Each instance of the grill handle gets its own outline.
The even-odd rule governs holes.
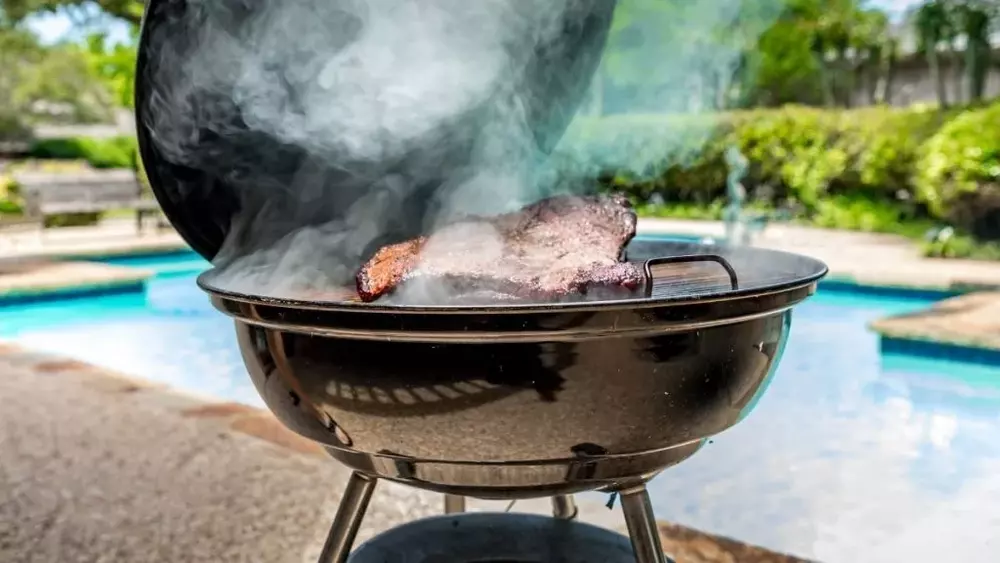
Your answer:
[[[654,273],[653,269],[661,265],[706,262],[714,262],[724,269],[728,277],[732,290],[739,289],[737,274],[735,270],[732,266],[726,259],[719,255],[711,254],[696,254],[692,255],[683,255],[653,258],[646,260],[643,267],[645,276],[647,281],[646,286],[646,293],[647,297],[651,297],[657,284],[657,277]]]

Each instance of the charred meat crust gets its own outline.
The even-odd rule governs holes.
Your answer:
[[[644,275],[637,265],[622,261],[624,248],[635,235],[636,216],[626,198],[618,194],[586,197],[562,196],[542,200],[518,211],[491,217],[471,217],[445,226],[430,235],[382,247],[359,271],[356,278],[358,295],[362,301],[369,302],[421,281],[425,281],[453,296],[474,293],[495,295],[498,299],[556,299],[585,294],[592,289],[632,292],[644,283]]]
[[[369,302],[392,290],[402,282],[414,271],[419,261],[419,253],[426,241],[427,237],[418,238],[380,248],[372,258],[359,271],[356,278],[358,294],[362,301]]]

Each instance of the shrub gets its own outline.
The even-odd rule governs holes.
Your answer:
[[[972,233],[976,237],[987,240],[1000,240],[1000,102],[991,106],[965,111],[946,124],[923,146],[916,173],[916,183],[920,197],[935,214]]]
[[[101,213],[95,212],[89,213],[72,213],[46,216],[44,220],[44,224],[45,228],[60,227],[91,226],[98,224],[101,218]]]
[[[949,119],[957,113],[951,110],[943,112],[934,108],[916,107],[908,110],[860,110],[848,112],[847,116],[866,128],[863,150],[859,153],[858,170],[860,184],[869,189],[880,191],[889,196],[896,197],[902,192],[908,198],[916,195],[913,180],[914,169],[920,156],[922,145]]]
[[[581,119],[571,128],[561,149],[582,160],[589,158],[605,176],[607,186],[624,191],[639,205],[655,200],[674,207],[693,203],[719,210],[726,195],[727,167],[724,154],[729,147],[738,148],[748,161],[748,170],[742,181],[753,203],[765,207],[789,207],[823,226],[872,230],[890,230],[901,222],[931,218],[914,184],[914,171],[923,155],[923,144],[961,111],[917,107],[906,109],[875,107],[852,110],[833,110],[790,106],[737,112],[710,117],[620,116]]]
[[[15,114],[5,111],[4,108],[0,108],[0,149],[9,144],[14,145],[24,143],[30,143],[32,136],[32,129],[21,117]]]
[[[45,139],[35,142],[29,151],[29,156],[42,159],[59,159],[64,160],[81,159],[86,161],[95,168],[129,168],[134,169],[137,161],[135,140],[130,137],[117,137],[105,139],[82,138]]]
[[[0,199],[0,216],[7,215],[21,215],[23,212],[23,208],[21,204],[16,201],[9,199]]]
[[[958,235],[942,241],[935,241],[923,243],[923,252],[925,256],[940,258],[961,258],[979,260],[1000,260],[1000,242],[979,242],[967,236]]]
[[[23,210],[23,204],[17,184],[9,177],[4,175],[0,175],[0,215],[20,215]]]

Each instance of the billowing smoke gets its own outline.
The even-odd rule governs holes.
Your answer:
[[[562,140],[556,155],[576,172],[594,175],[611,170],[622,171],[639,177],[653,175],[666,166],[687,164],[697,157],[715,132],[720,113],[738,104],[753,80],[754,48],[761,34],[776,21],[784,8],[785,0],[622,0],[618,2],[613,29],[603,61],[583,107]]]
[[[744,44],[735,39],[755,35],[776,12],[773,0],[759,0],[751,10],[730,0],[516,0],[186,0],[186,10],[161,17],[149,33],[147,81],[156,88],[141,116],[162,156],[174,164],[207,172],[226,188],[193,179],[182,187],[186,205],[217,206],[221,200],[238,210],[231,223],[218,226],[229,234],[215,262],[222,272],[215,282],[234,290],[279,296],[349,284],[358,266],[380,245],[423,232],[456,216],[499,213],[556,192],[593,189],[583,178],[614,165],[638,169],[672,154],[678,158],[697,149],[711,127],[649,127],[640,116],[612,119],[620,125],[605,131],[594,107],[616,106],[615,113],[682,113],[713,107],[720,88],[704,88],[731,80]],[[603,96],[609,79],[591,80],[600,62],[603,76],[619,77],[613,95]],[[619,126],[630,119],[641,125],[632,132]],[[208,204],[208,190],[225,190]]]

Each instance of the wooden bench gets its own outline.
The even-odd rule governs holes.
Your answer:
[[[142,232],[143,220],[147,215],[158,216],[161,210],[155,199],[144,195],[142,185],[132,170],[89,170],[74,174],[58,174],[39,172],[28,172],[14,175],[14,180],[18,185],[25,204],[25,216],[41,220],[54,215],[81,213],[97,213],[122,209],[136,210],[136,231]]]

